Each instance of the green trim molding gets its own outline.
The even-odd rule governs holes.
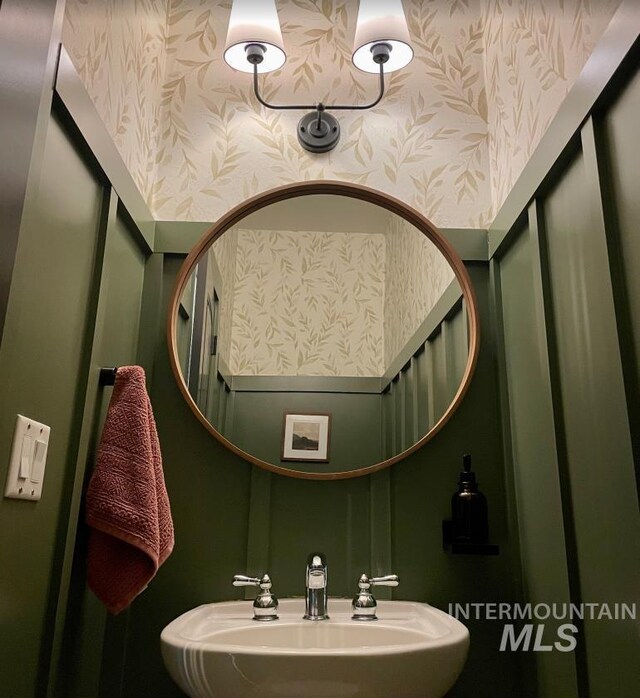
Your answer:
[[[152,214],[143,198],[98,113],[90,97],[67,52],[61,46],[59,64],[55,85],[55,92],[62,102],[72,121],[107,180],[113,187],[147,248],[147,253],[154,252],[155,234],[155,221]]]
[[[155,252],[167,254],[187,254],[214,224],[213,222],[157,221],[156,226]],[[438,230],[451,245],[463,261],[488,261],[488,231],[481,229],[439,228]]]
[[[3,127],[0,132],[0,219],[2,230],[0,237],[0,340],[1,344],[19,238],[22,228],[24,211],[37,194],[37,187],[44,156],[45,143],[52,98],[50,86],[53,82],[57,64],[59,39],[61,35],[64,11],[64,1],[30,2],[23,0],[0,0],[0,113]]]

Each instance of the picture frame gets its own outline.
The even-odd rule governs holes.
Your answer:
[[[331,422],[331,415],[327,413],[285,413],[283,423],[282,450],[281,461],[329,462],[329,457]]]

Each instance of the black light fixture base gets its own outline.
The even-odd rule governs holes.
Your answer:
[[[315,111],[307,114],[303,117],[298,124],[297,131],[298,139],[302,147],[309,152],[318,153],[330,152],[337,144],[340,138],[340,127],[336,118],[332,115],[324,111],[321,112]]]

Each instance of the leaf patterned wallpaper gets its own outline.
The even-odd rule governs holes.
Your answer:
[[[550,122],[620,0],[404,0],[415,54],[414,62],[390,78],[387,95],[377,108],[366,112],[345,112],[340,116],[343,138],[335,152],[318,156],[303,151],[297,144],[294,128],[301,113],[265,111],[252,97],[250,76],[232,71],[221,59],[231,0],[67,0],[63,39],[127,165],[157,219],[214,220],[244,198],[287,182],[325,178],[363,183],[387,192],[415,206],[440,227],[487,227]],[[264,77],[264,94],[273,101],[368,100],[376,90],[376,77],[356,71],[349,59],[358,6],[356,0],[277,0],[289,60],[282,70]]]
[[[161,132],[161,89],[164,83],[166,51],[165,46],[168,0],[67,0],[65,7],[65,18],[63,28],[63,42],[135,182],[143,196],[150,202],[153,186],[158,179],[157,156]]]
[[[410,224],[395,215],[389,215],[384,234],[361,234],[330,232],[231,229],[212,244],[209,259],[214,257],[222,278],[220,298],[220,352],[232,375],[286,375],[381,376],[412,337],[454,276],[452,269],[434,245]]]
[[[494,212],[498,211],[584,65],[619,4],[619,0],[485,0],[484,17],[486,87],[489,107],[489,136],[490,172]]]
[[[240,230],[238,234],[231,344],[230,370],[233,375],[275,375],[380,376],[384,371],[384,351],[383,332],[385,264],[385,237],[380,234],[359,234],[336,232],[257,230]]]
[[[485,226],[490,202],[487,136],[487,107],[484,89],[480,0],[407,2],[407,12],[417,56],[408,68],[392,75],[385,99],[373,111],[340,113],[342,140],[336,151],[320,156],[304,152],[297,143],[295,127],[303,113],[266,110],[252,97],[252,76],[234,71],[221,59],[231,2],[204,2],[200,0],[170,0],[168,16],[167,62],[162,101],[163,134],[159,152],[160,174],[153,191],[153,209],[161,219],[212,220],[246,197],[282,184],[308,179],[334,179],[362,183],[388,192],[418,207],[440,226]],[[352,67],[351,54],[358,3],[354,0],[280,0],[278,7],[289,59],[281,71],[264,76],[264,94],[273,102],[366,101],[377,93],[377,78]]]
[[[453,270],[432,242],[405,220],[397,216],[390,216],[389,225],[385,234],[386,246],[386,278],[384,308],[384,335],[387,368],[412,337],[442,294],[455,276]]]

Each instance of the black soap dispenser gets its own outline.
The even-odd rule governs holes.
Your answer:
[[[453,494],[451,502],[452,514],[452,538],[454,543],[473,545],[486,545],[489,539],[487,502],[485,496],[478,489],[475,473],[471,471],[471,456],[467,453],[463,458],[463,470],[460,474],[458,483],[459,487],[457,492]]]

